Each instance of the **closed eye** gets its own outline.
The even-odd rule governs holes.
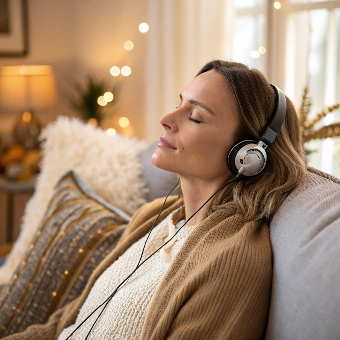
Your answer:
[[[193,118],[189,117],[189,120],[193,121],[194,123],[199,124],[202,122],[200,121],[199,121]],[[179,109],[179,107],[176,107],[176,109]]]
[[[194,123],[199,124],[202,122],[200,121],[199,121],[190,117],[189,120],[193,121]]]

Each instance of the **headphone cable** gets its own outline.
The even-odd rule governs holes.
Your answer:
[[[72,332],[66,339],[67,340],[94,314],[99,308],[105,305],[100,313],[92,325],[85,339],[87,340],[90,334],[96,323],[113,297],[121,287],[136,271],[140,267],[159,250],[173,239],[177,234],[185,225],[186,223],[190,221],[192,217],[194,217],[213,196],[230,183],[244,177],[243,172],[246,170],[244,166],[242,166],[238,174],[231,180],[226,183],[221,187],[213,194],[210,197],[185,223],[181,226],[171,238],[155,251],[141,263],[140,262],[142,258],[147,241],[155,224],[158,219],[163,208],[169,195],[176,189],[179,184],[179,179],[176,185],[170,192],[167,196],[155,221],[149,232],[148,236],[144,245],[142,253],[138,263],[135,269],[131,272],[129,276],[124,279],[117,287],[113,293],[101,304],[90,313]]]

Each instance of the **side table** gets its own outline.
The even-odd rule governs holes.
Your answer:
[[[10,243],[14,242],[17,236],[15,233],[18,234],[19,230],[19,226],[22,214],[25,206],[28,200],[32,195],[34,191],[34,187],[36,182],[36,177],[33,178],[27,181],[21,182],[9,181],[3,177],[0,177],[0,190],[1,198],[0,209],[1,207],[0,216],[0,244],[5,242]],[[22,195],[21,204],[19,207],[15,204],[18,197],[19,199]],[[15,217],[18,217],[16,222]]]

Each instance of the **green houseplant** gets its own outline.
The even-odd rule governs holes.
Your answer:
[[[115,103],[115,99],[119,90],[119,86],[117,85],[109,87],[103,80],[95,80],[92,76],[88,76],[84,86],[79,83],[75,83],[74,87],[77,93],[76,98],[68,98],[72,108],[76,110],[84,121],[100,125],[101,121],[108,118],[113,115],[112,107],[113,107]],[[98,98],[104,95],[105,92],[110,92],[114,95],[113,100],[106,102],[105,106],[101,106],[98,102]]]

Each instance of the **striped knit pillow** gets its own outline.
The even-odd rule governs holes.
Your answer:
[[[104,258],[114,249],[130,218],[127,214],[109,204],[93,192],[77,173],[72,170],[64,175],[55,186],[53,195],[49,203],[46,213],[21,262],[15,273],[6,286],[2,289],[0,299],[0,337],[23,331],[31,324],[44,323],[55,310],[63,306],[80,295],[93,271]]]

